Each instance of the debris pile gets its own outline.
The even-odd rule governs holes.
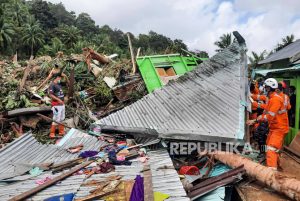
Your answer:
[[[84,48],[82,54],[72,54],[66,57],[62,52],[58,52],[55,58],[48,56],[44,56],[26,61],[0,61],[0,122],[1,136],[0,145],[5,144],[11,141],[14,137],[18,137],[32,129],[40,142],[47,143],[48,139],[47,135],[49,127],[49,120],[37,115],[34,108],[41,108],[49,107],[51,100],[48,95],[48,88],[52,77],[52,73],[58,70],[62,71],[67,77],[62,84],[66,95],[65,99],[67,110],[65,124],[69,126],[84,129],[86,128],[99,117],[103,117],[111,112],[121,108],[145,94],[145,88],[142,81],[138,75],[129,75],[131,65],[129,60],[113,60],[117,55],[106,56],[100,54],[89,48]],[[26,114],[7,115],[9,112],[18,109],[27,109],[33,108],[33,111]],[[43,111],[43,115],[49,116],[52,112],[48,109],[47,111]]]

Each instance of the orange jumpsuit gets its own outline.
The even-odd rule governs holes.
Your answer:
[[[265,110],[266,106],[267,108],[268,97],[264,95],[256,94],[252,94],[251,97],[254,101],[252,104],[252,109],[254,110],[261,109]],[[257,113],[254,113],[251,117],[252,119],[256,119],[257,117]],[[259,125],[258,123],[254,125],[254,129],[256,129]]]
[[[257,117],[257,112],[256,110],[258,109],[257,105],[252,103],[252,113],[250,115],[250,119],[256,119]],[[255,87],[253,91],[250,92],[254,95],[259,95],[258,83],[256,81],[255,86]]]
[[[287,133],[286,123],[287,121],[285,113],[281,113],[284,109],[284,101],[280,95],[279,95],[275,92],[270,92],[269,96],[269,100],[265,109],[264,114],[260,115],[257,119],[259,121],[268,121],[269,127],[269,133],[266,142],[267,147],[266,156],[266,163],[268,167],[272,167],[277,168],[278,164],[279,156],[278,151],[282,148],[284,139]]]
[[[285,123],[286,133],[290,132],[289,131],[289,125],[288,114],[288,110],[292,109],[291,108],[290,99],[289,101],[289,96],[285,94],[282,92],[278,93],[278,94],[283,100],[284,106],[281,111],[278,112],[281,113],[282,113],[286,115],[286,119]]]

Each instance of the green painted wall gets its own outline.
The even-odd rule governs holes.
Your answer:
[[[168,68],[172,67],[177,75],[182,75],[189,71],[193,70],[196,66],[198,66],[197,60],[201,60],[202,61],[207,60],[207,58],[202,58],[188,57],[182,56],[179,54],[170,54],[168,55],[158,55],[138,57],[136,60],[140,71],[148,91],[150,93],[156,89],[160,88],[164,85],[163,84],[156,70],[156,68]]]

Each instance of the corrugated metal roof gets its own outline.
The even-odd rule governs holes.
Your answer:
[[[223,141],[235,139],[242,139],[244,135],[244,107],[241,103],[245,103],[247,82],[246,75],[246,66],[247,59],[246,55],[245,44],[239,44],[235,41],[231,46],[201,64],[194,70],[182,76],[175,81],[147,95],[140,100],[125,108],[98,121],[97,123],[105,125],[138,128],[146,128],[155,129],[160,135],[163,138],[184,139],[210,141]]]
[[[170,195],[170,198],[168,198],[168,201],[186,201],[191,200],[187,196],[185,190],[184,190],[181,182],[175,169],[160,169],[161,167],[168,166],[173,166],[172,160],[169,156],[168,152],[165,150],[160,150],[156,151],[151,151],[147,153],[150,158],[148,163],[150,167],[152,175],[153,191],[161,192]],[[108,177],[114,175],[119,175],[123,176],[122,180],[133,179],[138,175],[142,175],[141,170],[143,170],[143,165],[137,160],[131,160],[132,162],[131,166],[116,166],[115,172],[104,174],[92,175],[87,181],[93,180],[97,180],[104,181]],[[76,198],[80,198],[88,195],[89,191],[93,189],[93,187],[81,186],[76,195]]]
[[[263,75],[261,76],[266,76],[270,74],[280,73],[289,72],[299,72],[300,70],[300,65],[295,65],[295,66],[287,68],[275,69],[257,69],[253,70],[253,72],[254,76],[258,74]]]
[[[298,53],[300,53],[300,39],[299,39],[294,42],[290,44],[282,49],[272,54],[265,59],[259,62],[258,64],[263,64],[272,62],[284,59],[288,59],[294,56]]]
[[[80,144],[84,144],[84,150],[100,150],[98,149],[106,143],[99,141],[97,138],[73,129],[61,140],[61,143],[57,145],[45,145],[38,143],[31,134],[26,134],[17,139],[6,147],[0,150],[0,171],[2,176],[13,174],[16,169],[16,165],[21,164],[25,164],[30,165],[51,162],[61,162],[70,160],[78,157],[78,154],[71,154],[66,151],[68,147]],[[172,162],[168,153],[166,150],[159,150],[157,151],[150,151],[148,154],[150,158],[149,162],[152,174],[153,190],[163,192],[171,195],[172,197],[168,199],[173,201],[180,200],[189,200],[186,195],[177,173],[174,169],[161,170],[157,170],[157,167],[166,166],[173,166]],[[84,182],[85,175],[73,175],[58,183],[40,192],[27,200],[43,200],[50,197],[70,193],[75,193],[76,197],[81,197],[89,193],[88,188],[80,185]],[[12,197],[27,191],[37,186],[35,181],[49,176],[54,177],[59,175],[61,173],[54,175],[48,171],[37,177],[30,177],[27,175],[19,177],[15,177],[14,179],[20,179],[20,181],[12,184],[0,183],[0,200],[7,200]],[[132,160],[132,166],[116,166],[116,171],[108,174],[93,175],[90,179],[104,179],[113,174],[124,175],[123,179],[134,179],[137,174],[143,169],[143,165],[136,160]],[[19,169],[25,171],[29,169],[25,166],[21,165]]]

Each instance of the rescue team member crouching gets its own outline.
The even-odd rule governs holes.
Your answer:
[[[65,109],[64,98],[64,94],[62,90],[61,81],[62,76],[61,72],[60,72],[53,74],[53,76],[54,79],[50,85],[49,89],[48,90],[50,96],[52,100],[51,105],[52,103],[53,121],[50,130],[50,138],[55,138],[55,134],[57,126],[58,126],[59,134],[61,136],[63,136],[65,133],[64,125],[60,124],[58,124],[55,122],[62,123],[65,118]]]
[[[270,78],[264,81],[264,85],[266,92],[267,90],[269,100],[265,109],[264,114],[260,115],[256,120],[248,120],[247,123],[248,125],[252,125],[257,122],[267,121],[269,125],[269,133],[267,137],[266,144],[267,145],[266,150],[266,165],[269,167],[277,170],[279,159],[279,152],[283,145],[284,138],[287,134],[286,121],[288,121],[285,114],[281,112],[284,108],[284,102],[282,98],[277,94],[276,90],[278,87],[278,82],[274,78]]]

